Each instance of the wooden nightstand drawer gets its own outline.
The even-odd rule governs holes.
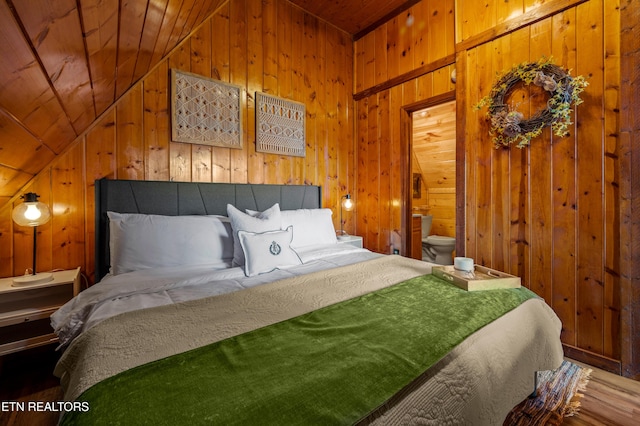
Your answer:
[[[51,281],[29,285],[14,285],[13,278],[6,278],[0,279],[0,355],[18,351],[58,341],[50,324],[50,316],[65,303],[78,294],[80,287],[80,268],[73,270],[53,272]]]
[[[34,289],[24,289],[18,292],[0,293],[0,327],[32,320],[46,316],[47,318],[61,306],[74,296],[73,282],[54,286]]]
[[[49,316],[46,317],[4,327],[0,327],[0,353],[8,353],[52,342],[56,342],[57,338],[50,324]]]

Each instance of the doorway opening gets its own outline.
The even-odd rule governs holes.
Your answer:
[[[456,100],[451,100],[411,112],[411,148],[409,154],[410,158],[411,194],[408,204],[411,213],[410,232],[412,236],[411,257],[433,261],[435,255],[431,252],[423,250],[423,239],[428,236],[449,237],[445,238],[430,239],[439,243],[450,243],[452,248],[451,257],[454,253],[456,232]],[[436,247],[444,255],[438,258],[438,263],[447,262],[449,255],[447,249]]]

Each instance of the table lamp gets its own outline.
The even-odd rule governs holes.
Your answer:
[[[14,285],[25,285],[43,283],[52,280],[52,273],[36,273],[36,257],[37,251],[36,247],[37,237],[37,226],[47,223],[51,217],[51,212],[48,206],[44,203],[38,201],[39,194],[30,192],[25,194],[21,197],[25,202],[15,207],[12,213],[12,218],[15,223],[21,226],[33,227],[33,264],[32,273],[27,269],[24,276],[14,278]]]
[[[341,197],[340,212],[340,234],[337,239],[346,239],[350,237],[343,228],[343,210],[350,211],[354,208],[354,204],[349,193]]]

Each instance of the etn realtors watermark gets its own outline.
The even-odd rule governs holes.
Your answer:
[[[0,404],[0,411],[5,412],[73,412],[77,411],[82,412],[88,412],[90,409],[89,403],[85,401],[75,401],[73,402],[67,401],[3,401]]]

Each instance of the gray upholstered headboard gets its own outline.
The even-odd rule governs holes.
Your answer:
[[[109,226],[106,212],[134,213],[168,215],[227,215],[226,204],[231,204],[242,210],[249,209],[261,211],[271,207],[275,202],[279,203],[282,210],[290,210],[302,208],[321,208],[321,186],[302,185],[236,184],[115,180],[101,179],[95,181],[95,206],[96,210],[95,225],[95,283],[108,273],[110,265],[109,238]]]

